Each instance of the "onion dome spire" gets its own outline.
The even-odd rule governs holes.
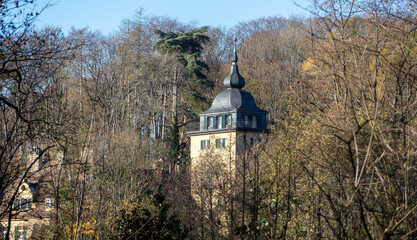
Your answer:
[[[236,48],[237,38],[234,39],[233,52],[233,57],[232,61],[234,65],[235,64],[238,62],[238,58]]]
[[[230,88],[236,88],[240,89],[244,87],[245,83],[245,81],[243,77],[239,74],[237,63],[238,62],[238,58],[236,48],[236,44],[237,40],[236,38],[234,39],[233,56],[231,70],[229,74],[224,80],[224,86],[229,89]]]

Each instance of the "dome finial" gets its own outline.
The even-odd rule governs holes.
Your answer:
[[[235,37],[234,41],[234,45],[233,50],[234,57],[233,55],[231,70],[229,74],[224,80],[224,86],[227,88],[235,88],[240,89],[244,87],[245,83],[245,81],[243,77],[239,74],[238,67],[237,63],[238,59],[236,48],[237,39]]]
[[[233,63],[237,63],[238,62],[238,58],[236,48],[237,42],[237,38],[234,38],[233,54],[233,58],[232,61]]]

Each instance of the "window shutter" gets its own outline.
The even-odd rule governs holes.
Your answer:
[[[220,140],[222,140],[222,142],[221,142],[223,149],[225,146],[225,140],[227,139],[224,138]]]
[[[18,233],[19,227],[17,226],[15,226],[15,230],[14,237],[15,240],[18,240]]]
[[[219,117],[215,116],[213,118],[213,128],[216,129],[217,129],[217,118]]]
[[[23,239],[26,239],[26,226],[23,226]]]
[[[27,204],[26,202],[27,206],[27,210],[30,210],[31,208],[31,199],[29,199],[31,198],[27,199]]]
[[[226,126],[226,115],[222,115],[221,118],[221,122],[222,120],[221,124],[222,128],[225,128]]]
[[[216,150],[219,146],[218,145],[218,141],[220,140],[216,139],[215,140],[215,146]]]
[[[14,199],[13,203],[13,207],[15,211],[16,210],[18,205],[17,200],[18,199]]]
[[[20,199],[20,210],[23,210],[24,208],[25,203],[24,199]]]
[[[207,149],[210,149],[210,140],[206,140],[207,142]]]
[[[203,150],[204,146],[204,140],[201,140],[200,143],[200,150]]]
[[[209,123],[208,118],[206,115],[204,118],[205,129],[208,129]]]

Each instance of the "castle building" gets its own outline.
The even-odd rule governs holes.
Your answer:
[[[224,183],[225,178],[234,178],[245,173],[246,169],[242,168],[251,165],[244,161],[244,155],[247,155],[248,149],[253,148],[262,141],[267,132],[267,124],[266,117],[268,112],[262,109],[257,106],[253,97],[250,93],[242,89],[245,85],[245,80],[239,73],[237,62],[238,58],[236,51],[236,41],[235,39],[234,52],[230,73],[224,80],[223,84],[226,89],[218,94],[215,98],[211,107],[206,111],[199,114],[200,118],[199,130],[195,131],[189,132],[190,140],[191,170],[192,174],[191,181],[191,194],[197,203],[204,201],[200,188],[216,188],[216,185]],[[217,191],[212,191],[210,198],[215,200]]]

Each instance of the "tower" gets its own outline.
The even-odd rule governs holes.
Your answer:
[[[215,98],[211,107],[206,111],[199,114],[200,118],[199,130],[188,132],[191,142],[190,150],[191,160],[191,192],[195,200],[200,203],[206,201],[202,198],[207,198],[220,204],[216,195],[220,194],[220,190],[216,190],[218,185],[231,186],[227,181],[237,177],[246,171],[250,164],[242,160],[247,152],[248,148],[253,148],[261,141],[267,130],[266,116],[268,112],[262,109],[257,106],[253,97],[250,93],[242,89],[245,85],[245,80],[239,73],[237,64],[238,58],[236,51],[236,39],[235,39],[231,69],[229,74],[224,80],[223,84],[226,89],[218,94]],[[202,189],[209,189],[208,193],[203,193]]]

